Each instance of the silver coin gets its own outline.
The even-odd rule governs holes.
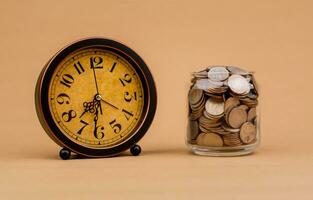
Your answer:
[[[221,87],[225,84],[223,82],[219,81],[215,81],[208,79],[208,82],[212,85],[213,85],[217,88]]]
[[[243,76],[239,75],[234,74],[236,75],[231,75],[228,80],[228,85],[229,87],[234,93],[239,94],[245,94],[249,93],[250,89],[250,86],[246,79]]]
[[[224,81],[225,80],[229,77],[229,73],[227,69],[226,68],[221,66],[216,66],[218,67],[213,67],[209,70],[208,74],[208,78],[212,80],[212,81],[216,81],[216,82],[220,81]]]
[[[220,101],[217,100],[213,98],[209,98],[206,102],[205,106],[205,110],[211,115],[216,116],[222,115],[224,112],[224,102]]]
[[[246,75],[251,74],[249,72],[242,69],[238,67],[234,66],[227,66],[227,68],[230,72],[232,74],[242,75]]]
[[[210,83],[208,79],[200,79],[198,80],[197,80],[194,87],[198,89],[205,90],[211,89],[215,89],[219,87],[218,86],[211,83],[211,81]]]

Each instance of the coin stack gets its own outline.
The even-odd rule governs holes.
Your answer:
[[[211,66],[204,70],[193,73],[192,84],[188,95],[189,103],[189,118],[187,139],[188,143],[201,146],[214,147],[234,147],[256,143],[257,141],[257,115],[256,108],[258,104],[258,92],[256,83],[253,74],[237,67],[231,66]]]

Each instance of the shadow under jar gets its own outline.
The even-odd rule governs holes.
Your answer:
[[[187,140],[187,144],[195,154],[211,156],[237,156],[252,153],[258,145],[260,140],[259,119],[257,108],[259,95],[256,82],[253,73],[244,70],[238,67],[230,66],[211,66],[206,69],[198,72],[193,73],[192,84],[190,88],[188,96],[189,106]]]

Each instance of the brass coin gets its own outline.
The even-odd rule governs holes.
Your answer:
[[[189,101],[191,105],[194,104],[195,104],[200,101],[203,95],[203,91],[199,89],[192,88],[189,92]]]
[[[240,103],[239,99],[234,97],[232,97],[228,98],[225,102],[224,107],[225,112],[227,112],[234,108],[235,107],[239,105],[240,105]]]
[[[198,145],[202,145],[203,143],[203,138],[202,140],[203,136],[207,133],[201,132],[197,137],[196,142]]]
[[[250,108],[246,105],[241,105],[237,107],[241,109],[242,109],[247,112],[249,109]]]
[[[225,135],[221,136],[223,137],[224,144],[227,146],[238,146],[242,145],[242,143],[240,139],[239,133],[232,133],[230,134]]]
[[[241,130],[239,128],[237,129],[230,127],[225,123],[222,123],[221,126],[224,130],[232,133],[237,133]]]
[[[249,112],[248,110],[248,114],[247,121],[252,122],[256,117],[256,109],[254,106],[253,108],[250,108]]]
[[[188,141],[191,140],[192,140],[196,139],[199,133],[199,129],[198,122],[193,120],[189,120],[188,123],[188,133],[187,137]]]
[[[223,142],[222,137],[215,133],[202,133],[204,134],[200,137],[197,138],[197,140],[198,145],[212,147],[219,147],[223,146]],[[198,139],[199,138],[199,141]]]
[[[240,127],[243,123],[247,121],[247,112],[242,109],[241,109],[237,107],[233,109],[232,109],[229,114],[228,118],[227,122],[228,120],[229,125],[233,128],[240,128]]]
[[[247,122],[243,124],[240,131],[240,138],[243,143],[248,144],[255,140],[256,136],[256,128],[251,122]]]

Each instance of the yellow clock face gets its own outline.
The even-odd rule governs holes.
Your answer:
[[[122,57],[111,51],[94,47],[82,49],[68,55],[57,65],[51,78],[48,90],[48,102],[50,111],[54,122],[66,137],[75,143],[88,148],[102,149],[111,148],[127,141],[138,127],[142,119],[144,102],[144,95],[143,84],[138,74],[131,64]]]

